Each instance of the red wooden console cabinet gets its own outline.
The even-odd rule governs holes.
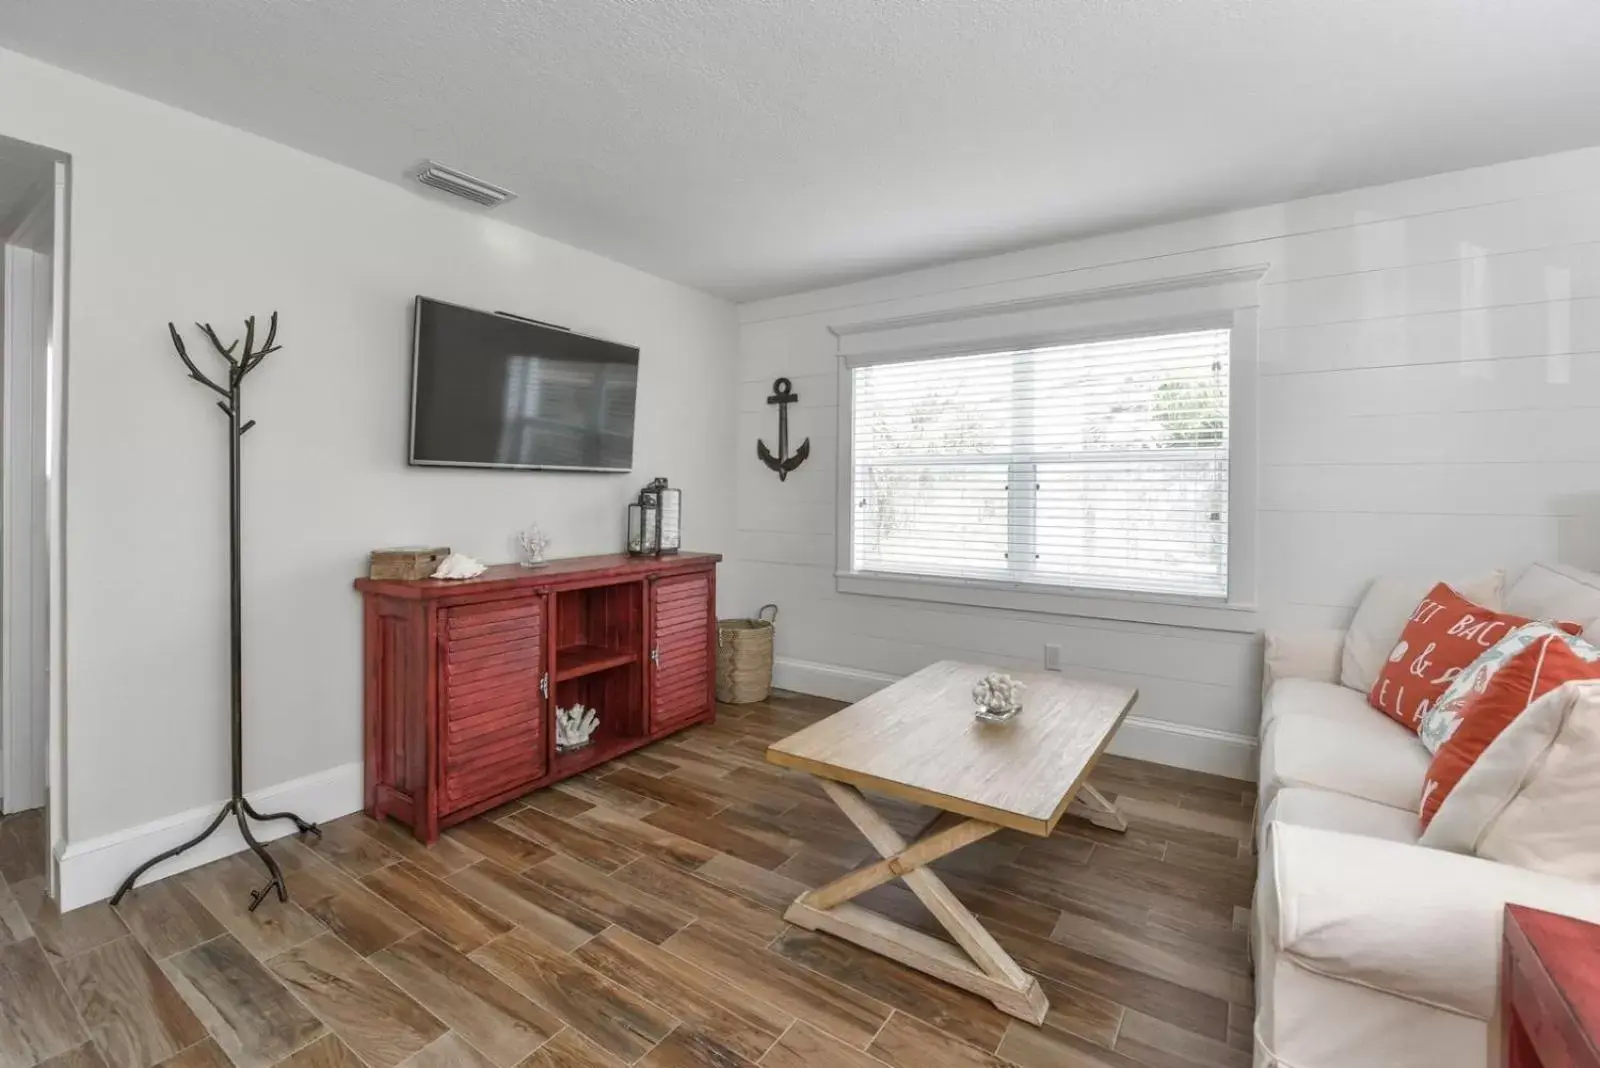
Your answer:
[[[1501,976],[1502,1022],[1502,1064],[1510,1068],[1595,1068],[1600,1065],[1600,925],[1509,903],[1505,908]]]
[[[375,818],[390,817],[410,826],[420,840],[432,843],[440,830],[541,786],[575,774],[684,727],[714,719],[715,568],[719,555],[683,553],[664,557],[595,556],[554,561],[545,568],[500,565],[469,581],[356,580],[365,602],[365,811]],[[589,747],[562,755],[555,751],[554,709],[581,703],[599,710],[601,723]]]

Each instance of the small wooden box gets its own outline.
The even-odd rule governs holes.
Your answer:
[[[447,547],[397,547],[374,550],[370,553],[369,578],[377,580],[416,580],[430,577],[451,550]]]

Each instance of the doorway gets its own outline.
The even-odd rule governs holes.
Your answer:
[[[52,898],[56,892],[52,847],[63,835],[61,743],[59,687],[59,637],[51,606],[60,603],[59,504],[61,354],[64,329],[67,167],[65,156],[46,148],[0,136],[0,879],[44,878]]]

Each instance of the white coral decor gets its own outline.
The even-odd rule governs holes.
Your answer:
[[[558,748],[565,750],[575,749],[587,744],[598,726],[598,711],[580,704],[567,708],[557,708],[556,713],[556,737]]]
[[[1023,683],[1007,675],[1000,673],[991,673],[975,683],[972,692],[973,701],[981,708],[993,711],[1002,711],[1014,709],[1020,706],[1022,693],[1025,688]]]
[[[485,564],[465,554],[451,553],[441,562],[432,577],[438,579],[463,579],[475,577],[481,574],[487,569]]]

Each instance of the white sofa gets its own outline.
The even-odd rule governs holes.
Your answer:
[[[1260,1068],[1430,1068],[1498,1065],[1498,973],[1503,906],[1510,901],[1600,922],[1600,886],[1418,845],[1418,805],[1430,756],[1411,732],[1367,705],[1364,692],[1340,684],[1347,631],[1268,635],[1259,758],[1258,869],[1253,935],[1256,976],[1255,1064]],[[1526,616],[1600,620],[1600,576],[1534,564],[1504,593],[1503,607]]]

